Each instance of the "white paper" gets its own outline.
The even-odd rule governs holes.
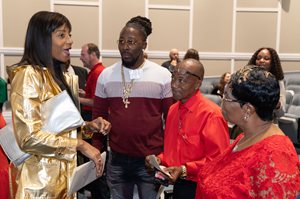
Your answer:
[[[32,155],[26,153],[22,151],[16,141],[16,140],[13,129],[12,123],[8,123],[5,127],[0,130],[0,143],[4,151],[7,156],[12,162],[15,166],[18,166],[19,165],[25,160]]]
[[[42,131],[47,131],[51,133],[57,134],[63,131],[71,130],[79,127],[83,125],[84,122],[78,110],[74,104],[72,100],[66,91],[65,89],[64,91],[46,101],[47,102],[43,103],[41,107]]]
[[[158,164],[157,160],[155,155],[151,155],[149,156],[150,160],[150,163],[155,169],[159,171],[165,175],[169,177],[171,177],[170,173],[165,171],[164,170],[165,167]]]
[[[100,176],[96,176],[96,169],[95,165],[93,161],[90,161],[75,168],[73,174],[71,178],[71,183],[70,187],[68,191],[68,196],[71,196],[72,193],[76,192],[82,188],[83,187],[95,180],[101,176],[102,176],[105,165],[106,156],[106,152],[103,152],[101,155],[101,160],[103,164],[102,165],[101,174]]]

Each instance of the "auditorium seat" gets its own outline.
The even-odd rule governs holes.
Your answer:
[[[202,82],[202,86],[201,84],[200,90],[202,94],[211,94],[212,91],[214,87],[213,85],[217,84],[219,80],[219,77],[204,77],[203,81]]]
[[[288,90],[293,90],[295,94],[300,94],[300,83],[299,85],[289,84],[291,85],[287,85],[286,88]]]
[[[286,90],[286,103],[285,108],[286,112],[287,112],[292,102],[293,97],[295,93],[294,92],[293,90]]]
[[[211,84],[202,84],[200,88],[201,93],[204,94],[211,94],[211,93],[213,89],[213,85]]]
[[[299,129],[300,123],[300,94],[295,94],[293,97],[292,102],[284,116],[279,118],[278,120],[278,124],[282,131],[289,137],[296,147],[296,148],[300,148],[299,136],[300,132],[300,127]]]
[[[222,100],[220,96],[219,95],[207,94],[203,94],[204,96],[215,103],[219,106],[221,106],[221,102]]]

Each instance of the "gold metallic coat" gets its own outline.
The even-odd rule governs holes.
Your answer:
[[[46,68],[43,69],[29,65],[23,66],[9,67],[8,72],[11,82],[11,102],[14,130],[18,144],[23,151],[33,155],[20,166],[16,180],[18,185],[16,196],[17,199],[37,198],[58,199],[67,198],[67,189],[70,183],[70,177],[76,164],[76,158],[77,134],[76,130],[68,132],[63,132],[57,135],[52,134],[48,132],[41,132],[41,125],[42,127],[40,111],[42,103],[47,100],[58,94],[61,90],[50,73]],[[72,88],[78,88],[78,84],[70,76],[66,78]],[[75,96],[79,93],[77,92]]]

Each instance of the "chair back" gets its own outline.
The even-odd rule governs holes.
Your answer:
[[[295,94],[298,93],[296,94],[300,94],[300,84],[298,85],[287,85],[286,90],[293,90]]]
[[[294,94],[295,94],[293,90],[286,90],[286,102],[285,109],[287,113],[288,111],[288,110],[292,102]]]
[[[222,100],[220,96],[218,95],[208,94],[204,94],[204,96],[215,103],[219,106],[221,106],[221,102]]]
[[[295,115],[299,117],[300,117],[300,94],[295,94],[293,97],[292,102],[287,112],[287,113]]]
[[[204,83],[206,84],[202,84],[200,88],[201,93],[204,94],[211,94],[211,93],[213,89],[213,85],[212,84],[208,84]]]
[[[286,85],[300,85],[300,78],[298,77],[290,77],[286,79]]]

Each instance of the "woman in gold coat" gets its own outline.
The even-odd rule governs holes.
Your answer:
[[[21,60],[18,64],[8,67],[8,71],[11,82],[11,101],[13,120],[13,124],[17,142],[23,151],[32,155],[21,164],[18,168],[17,182],[18,186],[16,196],[17,199],[30,198],[47,198],[56,199],[68,198],[67,194],[67,190],[70,184],[70,177],[76,165],[76,151],[79,151],[89,158],[94,161],[98,175],[101,169],[101,164],[100,151],[81,139],[77,137],[77,130],[62,132],[56,135],[49,132],[41,131],[41,104],[64,90],[66,90],[75,103],[77,98],[76,83],[70,75],[67,79],[63,74],[63,63],[70,59],[70,50],[73,42],[71,38],[71,25],[68,19],[64,15],[53,12],[41,11],[32,16],[28,25],[23,56]],[[110,123],[101,118],[97,118],[91,122],[87,122],[83,128],[86,131],[108,132],[110,129]],[[70,198],[74,198],[73,194]]]

